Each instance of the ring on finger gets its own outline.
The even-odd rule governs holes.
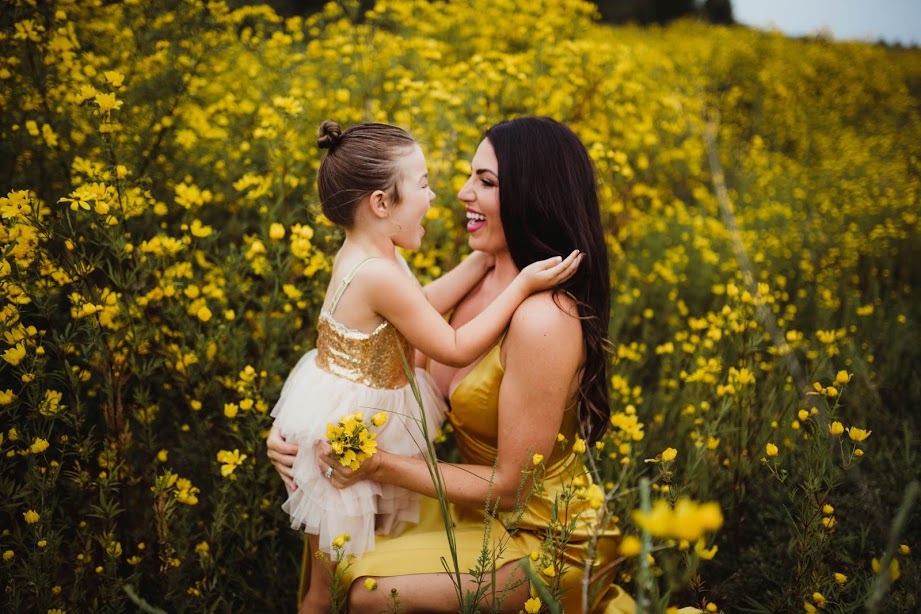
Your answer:
[[[331,478],[333,474],[333,470],[332,466],[329,466],[324,474],[324,475],[327,479],[331,479]]]

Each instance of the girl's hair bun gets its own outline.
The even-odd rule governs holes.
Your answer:
[[[338,123],[330,120],[326,120],[319,126],[318,133],[317,146],[322,149],[334,149],[340,143],[341,139],[342,131]]]

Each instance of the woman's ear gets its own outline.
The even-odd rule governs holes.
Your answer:
[[[373,215],[380,219],[385,219],[389,217],[391,212],[390,198],[381,190],[377,190],[372,192],[369,198],[369,205]]]

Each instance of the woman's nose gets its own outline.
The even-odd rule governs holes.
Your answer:
[[[462,187],[458,193],[458,199],[464,202],[470,202],[474,199],[472,190],[470,187],[470,180],[468,180]]]

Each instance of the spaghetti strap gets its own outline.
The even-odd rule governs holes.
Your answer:
[[[340,283],[333,296],[328,312],[331,316],[335,311],[339,301],[343,293],[354,277],[362,266],[369,261],[376,258],[372,256],[363,260],[353,267],[352,269]]]

